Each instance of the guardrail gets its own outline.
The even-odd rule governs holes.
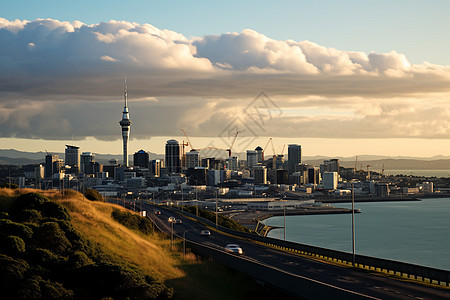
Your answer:
[[[376,271],[390,275],[394,275],[417,280],[427,283],[450,286],[450,271],[408,263],[356,254],[355,257],[355,267],[363,269]],[[302,244],[288,241],[284,241],[267,237],[237,231],[226,228],[219,225],[218,229],[226,233],[257,242],[262,245],[298,254],[310,256],[321,259],[344,264],[352,267],[353,257],[351,253]],[[185,211],[184,214],[210,226],[215,227],[215,223]]]

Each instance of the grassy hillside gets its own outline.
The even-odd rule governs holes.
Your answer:
[[[125,212],[124,208],[108,203],[84,200],[81,194],[74,191],[68,191],[62,196],[55,191],[41,191],[22,189],[0,189],[0,289],[10,291],[2,295],[2,299],[99,299],[103,298],[118,299],[161,299],[173,297],[175,299],[247,299],[251,298],[270,299],[285,296],[256,284],[247,276],[210,261],[202,262],[193,254],[187,254],[187,260],[183,260],[180,251],[170,252],[170,240],[158,233],[150,232],[146,227],[145,234],[135,230],[131,230],[112,219],[112,212],[117,210]],[[174,247],[180,249],[180,242]],[[127,211],[124,215],[130,215]]]

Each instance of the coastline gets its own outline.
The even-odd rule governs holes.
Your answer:
[[[232,219],[251,230],[256,230],[260,222],[271,217],[284,215],[288,216],[297,215],[310,215],[333,214],[349,214],[353,211],[351,209],[343,208],[331,207],[324,206],[320,207],[308,207],[300,209],[292,209],[284,211],[283,210],[265,211],[242,211],[222,214]],[[355,209],[355,213],[360,213],[360,210]],[[269,228],[266,233],[272,229],[277,227]]]

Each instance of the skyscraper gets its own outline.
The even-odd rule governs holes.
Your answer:
[[[122,120],[118,123],[120,124],[122,128],[123,148],[123,166],[127,167],[128,165],[128,143],[130,127],[132,123],[129,118],[129,114],[127,104],[127,86],[126,79],[125,77],[124,88],[124,107]]]
[[[134,166],[138,166],[142,168],[149,168],[149,153],[141,149],[142,150],[140,150],[134,154],[134,159],[133,164]]]
[[[76,146],[66,145],[65,154],[65,161],[66,165],[68,165],[72,167],[72,173],[75,173],[79,172],[80,166],[80,158],[79,147]]]
[[[288,144],[288,174],[290,175],[296,172],[296,166],[302,162],[301,155],[301,145],[294,144],[290,144],[289,146]]]
[[[165,153],[165,163],[166,169],[169,174],[172,173],[180,173],[181,171],[181,158],[180,153],[181,155],[180,146],[178,142],[178,141],[171,139],[173,140],[169,140],[166,142]]]
[[[257,156],[257,163],[263,163],[263,149],[259,146],[256,148],[255,149]]]
[[[247,150],[247,166],[250,168],[252,168],[257,165],[258,161],[257,152],[254,150]]]
[[[187,169],[189,168],[193,168],[201,166],[200,165],[200,161],[199,152],[195,150],[191,150],[190,152],[186,153],[186,162],[185,164]]]

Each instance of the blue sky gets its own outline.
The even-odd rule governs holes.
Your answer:
[[[85,151],[121,153],[120,117],[122,109],[123,77],[127,74],[130,116],[132,120],[130,154],[140,149],[163,153],[165,139],[184,139],[179,128],[184,128],[198,148],[209,146],[226,147],[223,131],[234,126],[245,130],[238,139],[243,151],[266,143],[271,136],[279,150],[284,144],[295,143],[304,145],[304,155],[345,155],[372,154],[421,156],[450,155],[450,17],[450,1],[187,1],[73,1],[17,0],[0,2],[0,148],[13,148],[30,151],[62,151],[65,143],[72,140]],[[264,111],[264,122],[253,127],[256,108],[270,103],[276,103]],[[271,101],[254,102],[263,90]]]

